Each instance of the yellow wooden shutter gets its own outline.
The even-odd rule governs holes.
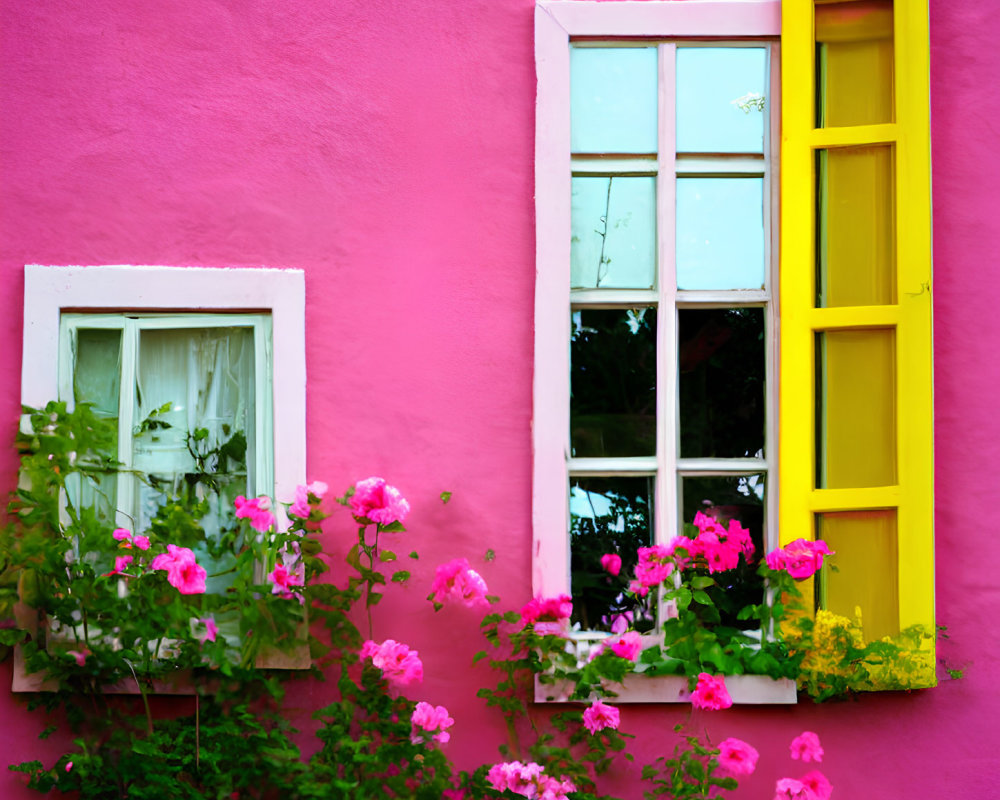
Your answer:
[[[782,84],[780,350],[780,533],[782,544],[798,538],[824,538],[836,553],[817,590],[820,605],[850,618],[860,606],[866,641],[896,636],[918,625],[931,635],[924,643],[919,673],[909,685],[928,686],[934,684],[933,449],[930,151],[929,142],[929,45],[927,0],[814,0],[785,0],[782,12]]]

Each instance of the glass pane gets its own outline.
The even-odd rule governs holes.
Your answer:
[[[763,153],[763,146],[767,60],[764,48],[679,47],[676,52],[677,118],[677,152],[724,153]]]
[[[571,122],[571,151],[575,153],[655,153],[657,149],[657,51],[655,47],[611,48],[573,47],[570,52]]]
[[[191,501],[206,497],[210,511],[200,522],[209,540],[215,540],[234,526],[233,501],[237,495],[248,493],[247,455],[253,448],[254,418],[254,336],[251,328],[207,328],[170,330],[143,330],[140,335],[137,373],[135,418],[139,420],[134,439],[134,468],[151,476],[150,485],[140,483],[137,529],[146,530],[159,505],[170,497],[181,496]],[[199,563],[212,575],[229,567],[231,561],[211,559],[206,551],[197,551]],[[221,592],[232,578],[224,576],[208,580],[208,592]]]
[[[96,416],[117,420],[119,415],[119,401],[121,370],[121,331],[117,329],[77,329],[76,333],[73,381],[73,394],[76,403],[91,403]],[[114,521],[117,498],[117,475],[113,473],[92,474],[67,486],[71,502],[81,508],[93,508],[99,520],[110,523]],[[117,441],[106,456],[118,460]]]
[[[686,533],[692,537],[697,534],[691,522],[698,510],[719,520],[724,525],[728,525],[729,520],[736,519],[750,532],[755,549],[749,564],[742,557],[735,569],[717,573],[713,576],[719,584],[720,590],[712,590],[711,595],[722,616],[722,624],[743,629],[757,627],[754,623],[736,619],[740,609],[749,604],[759,604],[763,598],[763,582],[756,573],[757,563],[764,553],[765,479],[764,473],[739,476],[682,476],[681,481],[681,518]]]
[[[854,488],[896,484],[895,349],[895,331],[890,329],[831,331],[817,334],[817,479],[819,488]]]
[[[623,594],[637,562],[637,548],[652,544],[654,476],[642,477],[574,477],[570,479],[570,500],[571,586],[573,602],[573,621],[585,630],[616,630],[625,625],[647,631],[654,624],[647,604],[637,605]],[[618,576],[612,576],[601,566],[601,556],[607,553],[617,553],[623,562]]]
[[[655,281],[656,210],[655,177],[574,177],[572,181],[571,288],[652,288]]]
[[[894,183],[893,150],[889,145],[839,149],[817,150],[818,234],[817,244],[819,307],[892,304],[896,302],[894,234]]]
[[[759,307],[703,310],[680,309],[678,330],[679,408],[681,457],[763,457],[765,428],[765,392],[764,310]]]
[[[869,641],[899,634],[896,510],[875,510],[818,514],[818,534],[836,554],[825,561],[822,576],[822,605],[829,611],[852,620],[856,617],[856,609],[860,609],[865,639]]]
[[[573,457],[585,457],[654,455],[656,450],[656,309],[648,307],[628,310],[576,310],[572,314],[571,361],[571,445]]]
[[[893,122],[893,0],[853,0],[849,2],[818,4],[815,9],[817,60],[817,127],[860,125]]]
[[[678,178],[676,185],[677,200],[676,223],[676,255],[677,285],[679,289],[761,289],[764,284],[763,178],[693,178]]]

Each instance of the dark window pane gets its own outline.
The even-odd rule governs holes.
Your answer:
[[[623,595],[637,560],[637,548],[651,545],[652,535],[654,476],[642,477],[575,477],[570,480],[571,583],[573,603],[573,620],[586,630],[611,630],[618,624],[644,630],[652,628],[653,622],[646,606],[637,606]],[[607,553],[616,553],[623,559],[619,576],[611,576],[601,565],[601,556]]]
[[[731,308],[704,310],[680,309],[678,330],[679,356],[680,436],[682,457],[754,457],[763,455],[765,424],[765,377],[764,310],[760,308]]]
[[[745,629],[755,627],[756,623],[736,619],[740,609],[749,604],[759,604],[763,599],[763,582],[756,573],[757,566],[764,553],[765,478],[763,474],[740,476],[686,476],[681,478],[682,520],[689,536],[696,536],[696,531],[691,524],[696,512],[701,511],[717,519],[724,525],[728,525],[729,520],[736,519],[749,530],[755,549],[748,562],[742,558],[735,569],[713,574],[719,587],[713,587],[710,593],[719,611],[722,625]]]
[[[573,456],[579,457],[655,455],[656,347],[656,308],[646,308],[620,310],[576,310],[572,316],[571,361],[571,443]]]

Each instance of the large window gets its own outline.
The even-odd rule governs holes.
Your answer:
[[[536,264],[533,519],[534,592],[573,595],[577,630],[599,633],[613,626],[620,609],[599,564],[602,553],[619,550],[627,572],[638,545],[668,542],[699,509],[741,520],[762,550],[800,538],[823,539],[837,552],[836,565],[802,588],[820,606],[852,618],[860,605],[868,642],[903,633],[912,625],[933,633],[933,505],[930,301],[930,226],[926,4],[880,0],[621,2],[539,0],[536,9]],[[636,628],[653,630],[657,609],[650,607],[628,621]],[[933,684],[933,668],[916,685]]]

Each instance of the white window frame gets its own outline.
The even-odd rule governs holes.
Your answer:
[[[83,267],[29,265],[25,267],[24,318],[21,383],[22,404],[38,408],[59,396],[60,326],[62,312],[145,312],[153,314],[226,314],[204,324],[225,324],[230,312],[257,312],[271,315],[272,431],[263,431],[258,421],[258,434],[273,437],[273,486],[264,474],[258,490],[284,502],[292,502],[296,486],[305,483],[306,452],[305,413],[305,292],[303,271],[296,270],[108,265]],[[259,346],[254,352],[259,364],[268,354]]]
[[[570,594],[569,474],[626,475],[657,475],[654,514],[654,541],[664,543],[677,534],[678,480],[665,479],[692,470],[704,476],[719,465],[679,459],[662,444],[676,441],[676,365],[672,358],[657,359],[657,456],[640,459],[572,459],[570,443],[570,378],[571,302],[605,300],[615,289],[570,293],[571,179],[575,168],[570,149],[570,39],[578,36],[601,40],[646,39],[672,49],[671,39],[710,37],[714,40],[772,39],[767,130],[780,130],[778,39],[781,29],[781,0],[717,0],[592,2],[588,0],[537,0],[535,11],[535,47],[537,82],[535,174],[536,230],[535,349],[533,393],[533,502],[532,591],[537,595]],[[765,230],[766,284],[765,292],[676,292],[673,249],[674,183],[678,171],[673,140],[673,60],[659,58],[659,134],[657,176],[657,220],[672,220],[668,226],[658,225],[658,291],[617,290],[618,305],[658,303],[657,353],[676,352],[676,307],[767,303],[768,452],[764,462],[730,463],[721,474],[737,475],[766,470],[768,499],[766,526],[769,547],[777,545],[776,429],[773,408],[777,387],[777,241],[774,224]],[[670,677],[629,681],[619,699],[635,702],[686,700],[686,680]],[[758,681],[755,676],[743,676],[729,688],[736,702],[795,702],[794,682]],[[778,149],[774,141],[765,168],[765,214],[777,218]],[[552,689],[536,687],[536,700],[546,699]]]

